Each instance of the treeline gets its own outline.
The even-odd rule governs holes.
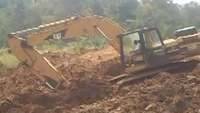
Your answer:
[[[98,15],[107,16],[124,25],[128,28],[132,29],[144,26],[156,26],[160,28],[165,37],[171,34],[176,29],[187,26],[194,25],[200,28],[200,4],[193,2],[186,4],[183,6],[176,4],[171,0],[110,0],[0,0],[0,46],[6,46],[6,42],[7,34],[14,31],[20,30],[31,27],[57,20],[63,19],[67,17],[73,16],[84,15]]]

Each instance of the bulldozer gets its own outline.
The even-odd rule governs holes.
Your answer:
[[[46,85],[52,89],[56,89],[61,86],[63,82],[67,81],[63,74],[52,65],[49,60],[42,55],[35,47],[37,45],[42,43],[46,40],[52,39],[55,34],[60,34],[62,40],[67,40],[76,39],[82,36],[93,37],[97,35],[102,35],[115,50],[119,53],[121,64],[124,68],[124,74],[115,77],[109,81],[112,83],[116,83],[122,85],[129,83],[135,80],[140,79],[154,75],[160,72],[169,70],[183,64],[185,64],[193,60],[198,61],[194,56],[198,56],[200,53],[200,42],[199,33],[191,34],[193,35],[182,36],[175,39],[170,39],[164,40],[161,35],[159,29],[155,27],[149,28],[145,27],[140,29],[135,30],[132,32],[128,32],[122,27],[119,24],[108,18],[100,16],[88,16],[84,17],[71,17],[71,18],[42,25],[32,28],[20,31],[15,32],[8,35],[8,44],[10,48],[12,53],[24,64],[30,68],[37,77],[41,80],[46,83]]]
[[[153,27],[151,28],[144,28],[136,30],[135,31],[122,34],[119,36],[120,40],[120,47],[121,64],[125,66],[127,71],[126,72],[126,73],[119,76],[113,78],[113,79],[110,81],[118,84],[121,86],[128,84],[131,82],[142,79],[150,77],[157,74],[161,72],[165,72],[171,70],[178,69],[178,67],[186,65],[198,64],[199,60],[200,48],[200,42],[199,33],[197,33],[189,32],[192,34],[188,35],[179,37],[175,39],[163,39],[161,34],[158,28]],[[131,44],[127,47],[126,41],[127,42],[133,42],[132,46]],[[134,47],[134,45],[138,45],[139,43],[139,47]],[[128,48],[133,47],[133,50]],[[180,32],[184,32],[181,29]],[[189,29],[188,28],[187,33]]]

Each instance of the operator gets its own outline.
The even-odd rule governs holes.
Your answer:
[[[140,51],[141,47],[141,45],[140,40],[134,40],[135,50],[136,51]]]

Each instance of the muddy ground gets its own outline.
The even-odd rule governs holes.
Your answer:
[[[4,76],[0,78],[0,113],[200,113],[200,66],[193,66],[195,68],[185,67],[172,73],[163,72],[152,78],[144,80],[134,84],[124,87],[120,90],[114,85],[112,85],[107,81],[114,76],[121,73],[122,69],[118,64],[120,62],[117,60],[118,54],[111,48],[98,51],[92,51],[82,55],[78,55],[63,53],[49,53],[45,54],[60,71],[61,69],[68,81],[63,89],[53,91],[49,89],[26,67],[21,65],[16,69],[11,70],[7,73],[3,73]]]

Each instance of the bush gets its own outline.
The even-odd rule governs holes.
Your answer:
[[[19,62],[16,57],[8,52],[8,49],[1,49],[0,52],[0,62],[1,66],[0,67],[1,69],[0,70],[3,68],[13,68],[18,67],[16,66],[20,63]]]

